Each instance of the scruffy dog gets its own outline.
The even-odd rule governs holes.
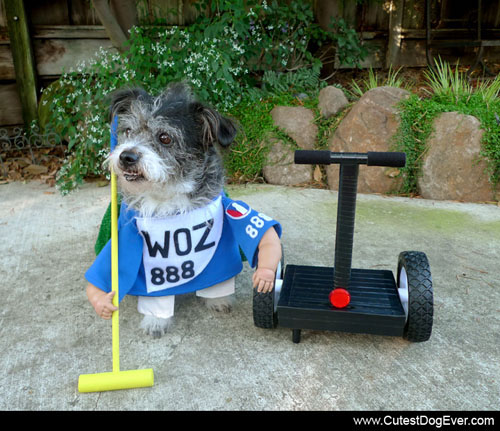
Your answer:
[[[226,312],[231,310],[234,287],[234,278],[242,269],[241,250],[255,270],[252,284],[260,293],[272,291],[276,271],[281,255],[281,226],[271,218],[250,208],[245,202],[231,200],[223,191],[224,173],[219,147],[229,147],[238,130],[232,121],[196,99],[187,85],[178,83],[168,87],[163,94],[154,97],[141,89],[125,89],[114,94],[111,105],[112,133],[116,133],[117,144],[107,161],[116,175],[122,199],[119,222],[119,301],[126,294],[138,296],[138,310],[145,316],[140,326],[149,334],[157,338],[166,332],[172,321],[175,295],[191,292],[204,299],[211,310]],[[105,319],[110,319],[113,311],[110,269],[110,244],[109,242],[86,273],[88,298],[98,315]]]

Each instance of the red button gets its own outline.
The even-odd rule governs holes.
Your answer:
[[[347,306],[350,302],[351,297],[349,293],[346,289],[340,288],[336,288],[330,292],[329,297],[331,303],[334,307],[339,308],[343,308]]]

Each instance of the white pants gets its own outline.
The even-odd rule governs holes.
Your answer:
[[[175,295],[169,295],[160,297],[138,296],[138,311],[142,314],[166,319],[174,315],[174,311]],[[235,292],[235,277],[213,286],[200,290],[196,291],[196,296],[209,299],[227,296]]]

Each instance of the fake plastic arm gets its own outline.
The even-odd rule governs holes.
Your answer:
[[[94,308],[97,314],[104,319],[108,320],[112,317],[112,313],[118,309],[112,303],[113,298],[116,292],[112,291],[107,293],[98,288],[90,283],[88,283],[86,291],[89,301]]]
[[[274,228],[270,228],[263,236],[259,244],[258,259],[257,268],[252,278],[254,288],[257,288],[258,292],[266,293],[272,290],[275,278],[276,271],[281,258],[281,247],[280,240]]]

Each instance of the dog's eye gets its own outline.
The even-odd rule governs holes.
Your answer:
[[[126,138],[127,136],[128,138],[131,132],[131,129],[129,128],[128,127],[125,131]]]
[[[165,144],[165,145],[170,143],[171,142],[171,138],[166,133],[162,133],[159,135],[159,139],[161,143]]]

